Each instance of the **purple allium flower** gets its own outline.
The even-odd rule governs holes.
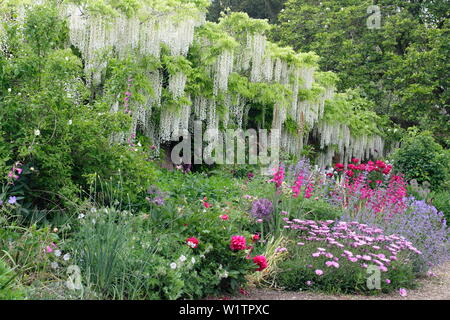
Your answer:
[[[273,205],[271,201],[267,199],[262,198],[262,199],[255,200],[252,205],[251,214],[255,219],[270,220],[272,216],[270,216],[273,211]]]
[[[157,198],[156,196],[153,200],[153,203],[159,206],[165,205],[164,204],[165,201],[163,197],[159,196]]]

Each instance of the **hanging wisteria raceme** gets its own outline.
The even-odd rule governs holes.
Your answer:
[[[315,68],[311,67],[303,67],[300,69],[301,77],[303,80],[303,88],[307,89],[311,89],[313,85],[314,81],[314,78]]]
[[[273,80],[276,82],[280,82],[281,80],[281,75],[283,68],[284,70],[283,65],[286,65],[286,62],[284,62],[279,58],[278,57],[275,61],[273,75]]]
[[[187,76],[182,72],[178,72],[174,75],[171,75],[169,79],[169,90],[172,94],[174,99],[180,98],[180,97],[184,96],[185,86],[186,86]]]
[[[250,81],[255,82],[259,82],[262,80],[263,72],[263,65],[264,67],[263,61],[265,52],[266,44],[266,37],[261,34],[254,34],[251,38],[251,60],[252,66],[250,78]]]
[[[194,113],[195,115],[197,120],[202,120],[200,121],[206,120],[207,112],[210,101],[206,98],[202,96],[196,96],[193,101]]]
[[[234,54],[231,50],[226,50],[216,59],[215,67],[213,72],[214,82],[214,95],[218,95],[219,91],[224,92],[228,92],[228,81],[229,77],[233,70],[234,62]]]

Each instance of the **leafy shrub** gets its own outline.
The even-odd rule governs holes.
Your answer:
[[[256,269],[256,265],[244,257],[249,253],[245,250],[234,251],[230,249],[230,237],[241,232],[230,220],[221,219],[217,211],[210,209],[197,213],[181,207],[172,211],[176,213],[172,221],[162,220],[151,213],[133,216],[130,212],[107,208],[85,212],[82,217],[73,238],[68,244],[73,250],[77,263],[81,268],[86,285],[93,288],[104,297],[124,299],[163,299],[196,298],[212,295],[218,295],[224,292],[235,292],[245,281],[245,274]],[[192,237],[198,238],[198,246],[190,248],[185,239]],[[170,200],[160,206],[165,207]]]
[[[418,133],[410,130],[410,134],[403,139],[401,147],[397,150],[393,156],[396,172],[402,172],[408,181],[414,179],[421,184],[428,181],[433,189],[437,189],[444,188],[449,181],[450,165],[450,156],[448,150],[444,150],[434,139],[430,132],[426,132]]]
[[[342,210],[326,201],[318,199],[319,200],[311,199],[304,199],[304,201],[301,208],[301,212],[303,212],[302,216],[309,220],[317,220],[315,221],[324,220],[334,220],[342,215]],[[295,218],[301,218],[296,216],[295,216]]]

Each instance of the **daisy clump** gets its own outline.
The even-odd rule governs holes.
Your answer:
[[[385,235],[383,229],[356,222],[349,222],[328,220],[320,221],[293,219],[293,220],[286,219],[286,228],[299,241],[288,250],[292,253],[290,258],[281,263],[282,272],[278,273],[278,283],[282,286],[293,290],[306,289],[318,289],[331,292],[354,293],[371,293],[388,292],[401,287],[412,287],[414,278],[412,262],[412,257],[423,254],[402,236],[394,235]]]

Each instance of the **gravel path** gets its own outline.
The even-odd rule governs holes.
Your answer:
[[[248,296],[241,296],[232,298],[232,299],[243,300],[450,300],[450,262],[448,262],[433,270],[436,276],[427,277],[419,280],[419,285],[418,289],[408,291],[407,297],[401,297],[397,291],[389,294],[383,294],[376,296],[348,295],[333,295],[311,292],[294,292],[280,291],[268,289],[250,289]]]

